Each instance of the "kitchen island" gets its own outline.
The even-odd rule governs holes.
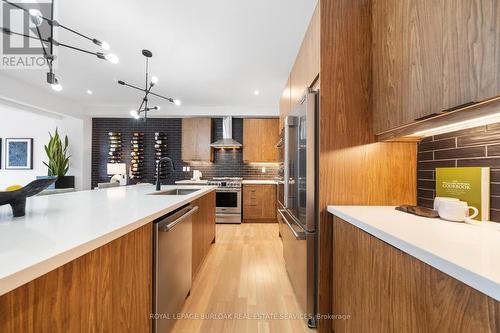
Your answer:
[[[215,220],[215,186],[162,186],[162,191],[180,188],[199,189],[187,195],[156,195],[154,186],[148,184],[30,198],[26,208],[26,217],[13,218],[9,207],[0,207],[0,332],[37,332],[102,331],[112,327],[112,331],[123,331],[138,332],[150,327],[152,271],[152,222],[182,206],[193,202],[200,206],[199,219],[211,220],[213,227],[209,234],[206,223],[193,221],[193,238],[195,234],[195,225],[203,225],[201,234],[214,236]],[[200,246],[199,240],[193,240],[193,247]]]
[[[498,263],[500,256],[500,225],[496,223],[479,223],[469,224],[419,217],[398,211],[393,206],[330,206],[327,211],[331,213],[333,226],[331,268],[332,272],[332,313],[351,315],[350,321],[333,321],[333,329],[337,332],[370,331],[376,332],[393,331],[498,332],[500,328],[500,267]]]

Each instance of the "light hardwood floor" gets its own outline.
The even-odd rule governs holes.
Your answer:
[[[259,319],[210,319],[206,320],[196,319],[178,319],[173,333],[220,333],[224,332],[253,333],[261,332],[270,333],[280,333],[299,332],[310,333],[315,331],[308,329],[305,321],[296,320],[264,318],[259,315],[274,315],[278,316],[297,315],[301,313],[288,278],[283,258],[281,241],[278,236],[278,224],[257,224],[253,223],[237,225],[217,225],[216,243],[212,247],[197,276],[183,310],[183,315],[195,317],[204,315],[231,316],[238,314],[247,317],[257,315]]]

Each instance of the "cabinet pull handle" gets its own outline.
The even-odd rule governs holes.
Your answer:
[[[433,113],[419,118],[415,118],[414,121],[420,121],[435,117],[442,114],[442,112],[438,112],[440,113]]]
[[[420,121],[428,119],[447,113],[459,110],[477,104],[477,102],[471,101],[466,103],[443,110],[440,112],[430,114],[419,118],[415,118],[414,121]]]
[[[441,111],[444,113],[446,113],[454,111],[471,106],[477,103],[473,101],[472,101],[465,103],[448,109]]]

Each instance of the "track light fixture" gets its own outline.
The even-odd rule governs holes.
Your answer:
[[[151,51],[144,49],[141,54],[145,57],[146,66],[145,75],[145,88],[141,88],[127,83],[121,80],[116,81],[120,85],[126,86],[140,91],[145,94],[138,109],[130,111],[130,115],[136,119],[139,119],[142,112],[144,115],[144,121],[146,121],[148,112],[155,110],[160,110],[160,106],[148,107],[149,99],[149,95],[155,96],[166,100],[178,106],[181,105],[180,100],[174,100],[173,98],[167,97],[151,92],[151,90],[160,80],[155,76],[151,77],[151,80],[149,80],[149,60],[153,55]]]
[[[97,39],[89,37],[66,26],[60,23],[54,19],[54,0],[51,3],[51,17],[49,18],[44,17],[38,9],[27,9],[19,5],[8,0],[1,0],[4,2],[29,14],[30,21],[36,29],[38,37],[32,36],[31,35],[12,31],[6,27],[1,27],[2,33],[8,35],[17,35],[27,38],[36,39],[40,41],[45,59],[49,70],[47,74],[47,81],[55,91],[61,91],[62,87],[55,75],[53,69],[53,63],[55,59],[54,52],[54,47],[59,46],[95,56],[100,59],[106,60],[113,64],[117,64],[119,60],[117,56],[113,54],[105,54],[101,52],[94,52],[59,42],[54,39],[54,26],[68,31],[90,41],[104,50],[109,50],[110,48],[108,43]],[[51,26],[50,36],[45,38],[42,37],[39,27],[43,24],[44,21]]]

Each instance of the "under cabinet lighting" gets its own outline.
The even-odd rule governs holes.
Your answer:
[[[500,112],[493,114],[489,115],[471,119],[447,125],[445,125],[429,129],[416,132],[409,136],[421,136],[423,137],[436,135],[444,133],[456,131],[471,128],[489,124],[493,123],[500,122]]]

